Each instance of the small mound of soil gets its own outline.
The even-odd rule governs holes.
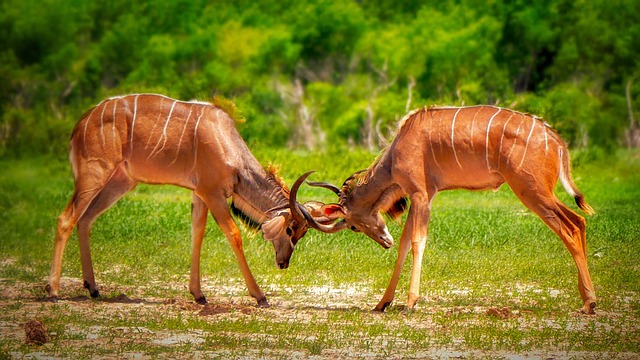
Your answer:
[[[203,308],[198,314],[202,316],[207,316],[220,314],[225,313],[229,313],[231,308],[227,305],[217,304],[206,304]]]
[[[486,315],[491,316],[498,318],[504,319],[514,317],[516,317],[516,315],[512,313],[509,307],[504,307],[500,309],[494,307],[487,309]]]
[[[47,330],[45,325],[41,321],[35,320],[31,320],[24,324],[25,334],[26,339],[25,340],[27,344],[42,345],[48,341]]]

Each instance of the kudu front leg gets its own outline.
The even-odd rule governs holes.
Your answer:
[[[383,312],[391,303],[394,299],[397,286],[406,258],[410,248],[411,240],[411,236],[408,230],[413,226],[409,225],[413,222],[413,218],[410,214],[406,225],[401,236],[398,252],[398,257],[395,266],[394,271],[389,284],[382,298],[373,310],[376,312]]]
[[[411,195],[411,200],[414,219],[410,233],[411,245],[413,258],[413,262],[410,280],[410,286],[406,308],[407,311],[412,311],[419,298],[420,279],[423,254],[425,249],[428,226],[430,215],[430,200],[428,196],[421,193]]]
[[[190,275],[189,289],[196,302],[203,305],[207,303],[207,301],[201,290],[200,262],[201,248],[206,228],[207,214],[207,207],[204,201],[194,194],[192,196],[192,229],[191,233],[192,237],[192,251]]]
[[[221,196],[220,200],[210,197],[206,201],[207,206],[224,234],[227,238],[233,250],[238,262],[247,287],[251,296],[255,298],[259,307],[269,307],[266,297],[262,292],[256,282],[250,270],[243,251],[241,234],[231,215],[225,198]]]
[[[424,195],[412,195],[408,218],[401,237],[398,256],[392,277],[383,297],[373,311],[384,311],[390,304],[393,300],[399,278],[410,247],[410,245],[413,251],[413,264],[410,282],[410,290],[406,308],[411,311],[419,298],[419,292],[420,272],[427,232],[429,217],[429,203],[428,196]]]

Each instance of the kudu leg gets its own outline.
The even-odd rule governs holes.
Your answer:
[[[418,193],[411,196],[411,207],[413,210],[414,221],[413,222],[413,229],[411,229],[411,243],[413,259],[413,263],[410,280],[410,286],[406,308],[412,310],[419,298],[420,278],[423,255],[425,249],[428,226],[430,215],[430,204],[428,195]]]
[[[373,310],[374,311],[383,312],[391,303],[395,297],[395,293],[405,260],[410,248],[411,240],[411,235],[408,229],[412,228],[413,217],[409,216],[407,223],[401,236],[398,252],[398,257],[395,266],[394,271],[389,284],[382,298]]]
[[[430,214],[428,196],[420,194],[411,196],[411,205],[408,216],[407,221],[402,233],[398,252],[398,256],[392,277],[383,297],[373,311],[384,311],[393,300],[398,281],[407,255],[410,248],[412,249],[413,261],[412,271],[410,281],[410,288],[408,300],[406,305],[409,310],[413,309],[419,297],[419,288],[421,267],[426,240],[429,217]]]
[[[578,270],[578,286],[580,294],[583,300],[583,307],[581,311],[586,314],[594,314],[596,305],[596,297],[587,265],[586,254],[586,242],[585,219],[572,211],[558,200],[553,193],[547,196],[537,196],[530,198],[520,194],[526,194],[530,196],[532,192],[518,191],[515,188],[514,191],[525,205],[540,217],[551,230],[554,231],[563,242],[573,258]]]
[[[577,250],[581,252],[577,256],[573,256],[578,268],[579,275],[578,279],[579,283],[578,285],[581,296],[584,302],[582,312],[589,314],[595,313],[594,309],[596,306],[596,296],[588,268],[586,254],[586,222],[584,218],[574,212],[556,198],[556,204],[562,212],[564,218],[565,228],[573,230],[570,232],[572,241],[567,246],[567,242],[563,240],[571,253],[572,251],[572,245],[575,241]]]
[[[99,292],[95,280],[90,251],[90,234],[92,226],[96,219],[136,186],[137,182],[130,178],[120,169],[118,169],[97,196],[96,196],[78,222],[78,233],[82,267],[84,286],[90,293],[91,297],[95,298],[99,296]]]
[[[208,215],[206,203],[193,192],[192,199],[192,229],[191,233],[192,237],[192,252],[189,287],[191,294],[193,295],[196,302],[203,305],[207,303],[206,299],[201,290],[200,265],[201,248],[206,228],[207,215]]]
[[[244,279],[250,294],[255,298],[260,307],[268,307],[269,305],[264,295],[257,284],[250,270],[245,257],[242,246],[242,239],[239,230],[230,213],[225,196],[219,196],[217,197],[209,195],[205,200],[206,204],[216,221],[227,238],[232,248],[240,266]]]
[[[83,215],[94,199],[108,180],[109,176],[97,178],[84,177],[79,176],[74,193],[68,204],[58,218],[58,223],[54,248],[53,260],[48,283],[45,289],[48,293],[49,298],[54,300],[57,299],[61,274],[62,260],[64,251],[67,241],[78,221]]]

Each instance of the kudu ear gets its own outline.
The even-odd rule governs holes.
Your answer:
[[[281,234],[285,229],[286,218],[283,213],[279,215],[275,216],[263,223],[261,227],[264,239],[268,241],[273,241],[279,238]]]
[[[325,215],[322,210],[325,205],[324,203],[317,201],[308,201],[303,204],[303,205],[312,216],[316,218],[325,216]]]
[[[322,215],[330,219],[335,219],[333,220],[346,216],[343,206],[342,206],[338,204],[328,204],[323,206],[322,205],[321,211]]]

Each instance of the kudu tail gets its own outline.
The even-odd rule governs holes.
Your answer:
[[[562,184],[565,190],[572,196],[573,196],[578,207],[587,214],[590,215],[596,214],[594,210],[590,205],[586,203],[583,194],[581,194],[574,182],[571,176],[570,167],[570,161],[568,153],[564,147],[560,149],[560,171],[559,176]]]

